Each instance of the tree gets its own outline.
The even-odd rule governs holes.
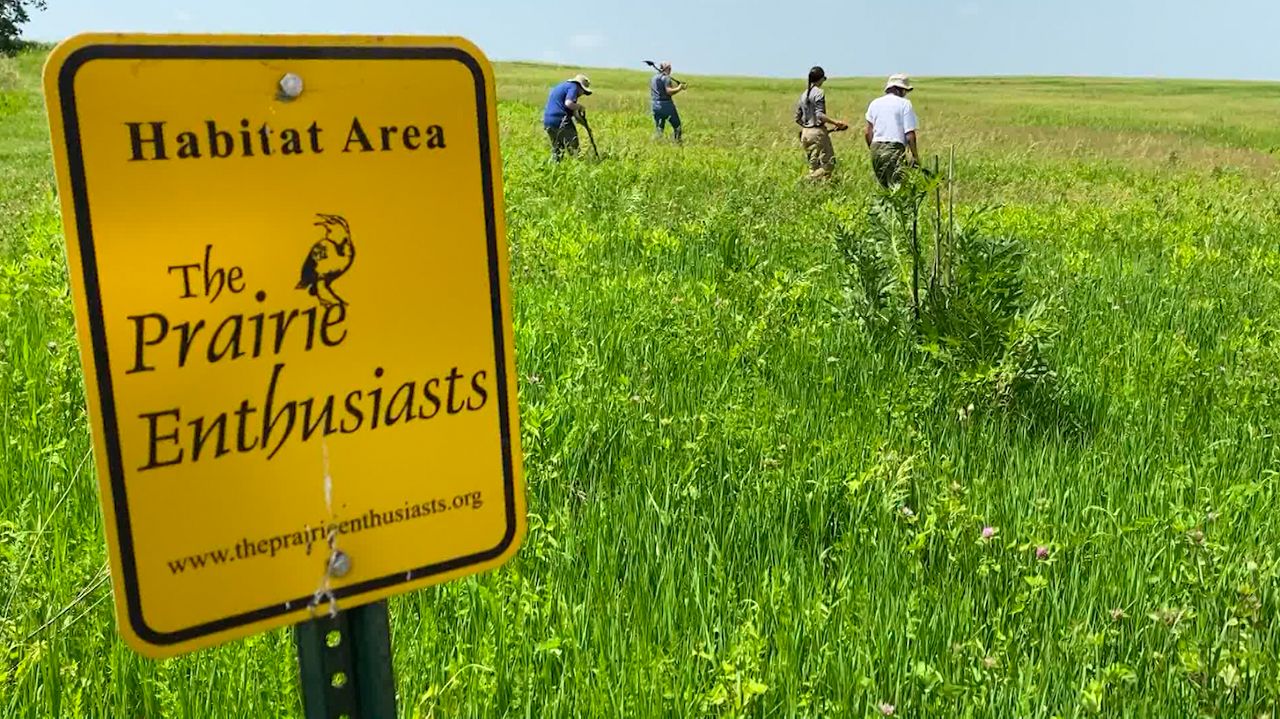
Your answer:
[[[34,10],[43,10],[46,6],[46,0],[0,0],[0,52],[11,52],[20,46],[19,38],[21,26],[30,20],[30,12]]]

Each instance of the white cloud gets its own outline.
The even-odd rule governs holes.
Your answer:
[[[575,34],[569,38],[569,44],[573,49],[580,50],[587,50],[596,49],[602,47],[606,44],[607,39],[604,35],[597,33],[585,33],[583,34]]]

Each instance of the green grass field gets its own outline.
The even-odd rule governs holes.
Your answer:
[[[917,334],[906,304],[901,228],[869,211],[882,206],[857,132],[835,136],[840,174],[830,185],[810,186],[789,114],[804,81],[697,77],[680,101],[686,146],[653,142],[643,72],[595,71],[592,122],[605,160],[549,165],[539,118],[547,87],[570,70],[505,63],[498,75],[530,530],[521,555],[500,571],[391,601],[400,708],[403,716],[880,717],[889,703],[898,717],[1274,717],[1280,695],[1280,257],[1280,84],[1070,79],[917,79],[924,154],[957,153],[956,214],[965,241],[952,293]],[[42,55],[0,59],[0,717],[282,717],[300,714],[292,639],[284,630],[167,662],[140,659],[117,640],[39,80]],[[836,80],[826,87],[834,115],[856,121],[879,87],[874,80]]]

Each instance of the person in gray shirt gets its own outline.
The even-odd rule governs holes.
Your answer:
[[[825,72],[821,66],[814,66],[809,72],[807,89],[798,102],[795,111],[795,121],[800,127],[800,137],[810,168],[809,178],[815,180],[828,178],[834,170],[835,156],[828,129],[829,124],[836,132],[846,130],[848,126],[846,122],[828,117],[826,113],[825,94],[822,87],[826,79]]]
[[[672,72],[672,66],[670,62],[663,62],[658,65],[659,72],[651,78],[650,84],[652,108],[656,131],[655,137],[664,137],[666,124],[670,122],[673,132],[673,139],[678,142],[682,141],[682,123],[674,102],[672,98],[687,88],[685,84],[676,82],[671,76]]]

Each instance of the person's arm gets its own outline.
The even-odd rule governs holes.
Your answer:
[[[564,104],[570,115],[577,115],[581,106],[578,102],[578,98],[580,97],[580,93],[575,84],[575,87],[571,88],[567,94]]]
[[[820,95],[814,103],[815,109],[815,116],[821,125],[832,124],[836,130],[842,130],[847,129],[848,125],[842,120],[831,118],[825,113],[825,95]]]
[[[906,132],[906,138],[908,147],[915,164],[919,165],[919,157],[917,145],[917,141],[918,119],[912,105],[908,99],[905,104],[904,128]]]
[[[668,96],[674,96],[685,90],[687,86],[673,80],[669,76],[666,80]]]
[[[873,141],[874,133],[874,124],[871,120],[867,120],[866,123],[864,135],[865,141],[868,147],[870,147]]]

